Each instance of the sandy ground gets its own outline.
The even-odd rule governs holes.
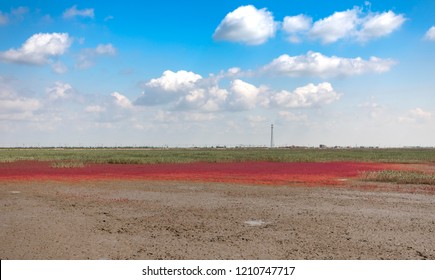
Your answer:
[[[64,182],[46,181],[32,182],[20,181],[12,182],[0,181],[0,259],[7,259],[435,259],[435,195],[427,192],[428,187],[418,186],[373,185],[349,183],[347,187],[286,187],[252,186],[200,183],[133,181],[102,181]]]

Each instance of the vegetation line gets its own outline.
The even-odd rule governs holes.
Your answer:
[[[4,163],[25,160],[49,161],[58,162],[70,162],[67,164],[84,164],[97,163],[120,164],[145,164],[168,163],[213,162],[233,162],[256,161],[283,162],[315,162],[338,161],[379,162],[394,163],[435,163],[435,149],[401,148],[379,149],[330,149],[308,148],[230,148],[226,149],[208,148],[199,148],[191,149],[183,148],[161,149],[122,149],[116,148],[108,149],[47,149],[39,148],[37,149],[0,149],[0,162]]]
[[[427,173],[419,171],[409,171],[387,170],[381,170],[383,171],[365,172],[362,175],[363,180],[369,181],[382,182],[388,182],[402,184],[420,184],[435,185],[435,173]]]

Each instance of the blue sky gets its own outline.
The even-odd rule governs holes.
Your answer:
[[[435,146],[435,2],[430,0],[408,1],[307,1],[300,1],[112,1],[0,1],[0,135],[0,146],[111,146],[115,145],[160,146],[268,145],[270,124],[275,124],[275,145],[415,146]]]

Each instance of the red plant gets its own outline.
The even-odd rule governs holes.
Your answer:
[[[356,177],[361,171],[374,171],[386,169],[400,169],[399,165],[376,163],[350,162],[312,162],[294,163],[272,162],[249,162],[227,163],[200,163],[164,164],[91,164],[81,168],[52,168],[51,162],[27,161],[18,161],[10,163],[0,163],[0,180],[89,180],[122,179],[162,180],[179,181],[195,181],[241,183],[274,185],[301,184],[327,184],[331,185],[341,184],[344,178]]]

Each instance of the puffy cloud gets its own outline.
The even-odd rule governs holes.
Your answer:
[[[375,57],[371,57],[369,60],[365,60],[359,57],[353,58],[345,58],[333,56],[329,57],[317,52],[310,52],[305,55],[295,56],[290,56],[286,54],[282,55],[275,59],[269,64],[263,67],[260,71],[268,73],[288,76],[292,77],[307,76],[334,77],[339,76],[349,76],[358,75],[366,73],[381,73],[389,71],[396,62],[389,59],[383,59]]]
[[[332,15],[323,19],[316,21],[313,26],[309,33],[310,37],[317,39],[319,39],[324,43],[331,43],[350,35],[355,31],[358,19],[358,9],[353,9],[341,12],[336,12]]]
[[[114,92],[110,95],[115,99],[114,101],[116,105],[122,108],[127,109],[132,108],[132,106],[133,106],[131,102],[128,98],[121,94],[117,92]]]
[[[0,52],[0,60],[7,62],[40,65],[51,63],[51,58],[62,55],[70,46],[72,42],[67,33],[39,33],[32,36],[18,49],[10,49],[4,52]]]
[[[134,101],[134,105],[143,105],[147,106],[160,105],[167,105],[172,110],[209,112],[226,111],[241,111],[252,110],[258,107],[268,108],[271,105],[284,108],[304,108],[314,106],[320,106],[338,100],[340,95],[336,93],[330,83],[323,83],[316,85],[310,84],[296,89],[292,92],[284,90],[280,91],[275,91],[261,85],[257,86],[240,79],[233,79],[226,89],[219,86],[219,80],[214,75],[204,79],[200,75],[182,70],[177,72],[167,71],[164,72],[160,78],[152,79],[145,85],[144,93]]]
[[[406,20],[403,14],[395,14],[393,11],[364,13],[360,8],[356,7],[345,11],[337,11],[328,17],[315,21],[311,28],[311,18],[305,15],[301,15],[290,17],[285,17],[283,24],[283,31],[290,35],[289,40],[292,42],[298,42],[301,40],[297,35],[298,32],[305,31],[310,38],[319,40],[325,44],[333,43],[342,39],[351,39],[363,42],[386,36],[397,30]]]
[[[427,40],[434,41],[435,41],[435,26],[431,26],[433,27],[430,27],[428,31],[426,33],[424,38]]]
[[[254,109],[257,103],[259,92],[260,94],[260,89],[251,84],[238,79],[236,79],[231,83],[230,90],[231,95],[230,96],[230,106],[235,109],[244,110]]]
[[[215,40],[238,42],[250,45],[259,45],[264,43],[275,35],[278,25],[274,20],[273,15],[266,9],[257,9],[251,5],[246,6],[241,6],[233,11],[228,13],[216,29],[213,36]]]
[[[389,12],[369,14],[363,21],[361,29],[358,31],[357,35],[358,39],[362,41],[366,41],[371,39],[385,36],[391,33],[399,28],[405,21],[405,17],[402,15],[397,15],[391,11],[387,11]]]
[[[94,10],[93,8],[89,8],[81,10],[79,10],[77,9],[77,5],[75,5],[70,8],[64,11],[63,16],[63,18],[68,19],[70,19],[78,16],[81,17],[85,17],[94,18]]]
[[[296,43],[300,42],[301,40],[298,36],[299,33],[304,32],[310,29],[312,24],[312,19],[306,15],[300,14],[301,15],[293,16],[286,16],[283,21],[282,28],[282,29],[285,33],[289,34],[289,41]]]
[[[70,84],[61,82],[55,82],[52,86],[47,88],[46,91],[49,98],[50,99],[54,100],[59,99],[66,99],[71,98],[74,92],[73,88]]]
[[[177,72],[173,72],[169,70],[163,72],[163,74],[160,78],[152,79],[145,85],[151,88],[160,88],[165,91],[177,92],[178,91],[193,88],[195,84],[198,80],[202,79],[201,75],[197,74],[193,72],[181,70]]]
[[[135,101],[135,104],[140,105],[155,105],[168,103],[172,101],[177,100],[183,95],[188,94],[190,90],[194,90],[196,87],[196,82],[202,79],[202,76],[197,74],[193,72],[182,70],[175,72],[169,70],[165,70],[160,78],[152,79],[144,85],[144,91],[140,97]]]
[[[399,122],[406,123],[419,123],[426,122],[430,120],[432,116],[432,113],[430,112],[424,111],[424,110],[420,108],[416,108],[411,110],[404,116],[400,117],[399,118]]]
[[[311,84],[311,83],[305,86],[297,88],[292,92],[287,91],[283,90],[271,96],[271,102],[272,104],[282,108],[304,108],[323,105],[331,103],[339,99],[340,95],[335,91],[330,83],[325,82],[317,85]]]
[[[77,63],[76,61],[76,66],[81,69],[85,69],[91,67],[95,64],[95,59],[99,56],[112,56],[116,55],[116,48],[111,44],[99,44],[95,49],[91,48],[83,49],[78,56]]]

